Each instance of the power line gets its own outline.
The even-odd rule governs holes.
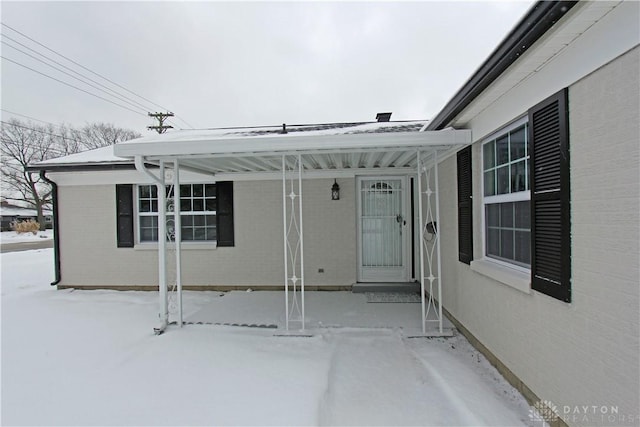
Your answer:
[[[115,94],[116,95],[109,94],[107,95],[116,97],[123,101],[124,101],[135,107],[139,107],[146,111],[150,110],[148,107],[125,95],[123,95],[103,84],[86,76],[59,62],[54,60],[39,52],[5,35],[2,36],[20,45],[42,57],[80,76],[84,79],[86,79],[94,83]],[[52,68],[101,91],[107,93],[105,90],[96,87],[79,78],[57,68],[52,65],[45,62],[41,59],[37,58],[30,54],[2,40],[1,43],[2,43],[18,51],[23,54],[32,58]]]
[[[1,111],[11,114],[40,122],[51,125],[57,127],[61,127],[61,125],[53,124],[55,123],[48,122],[29,116],[18,113],[13,112],[5,109],[0,108],[0,112]]]
[[[130,101],[117,95],[113,95],[103,89],[89,83],[82,79],[64,71],[59,68],[47,63],[42,60],[9,44],[3,41],[1,42],[23,54],[28,56],[52,68],[57,71],[81,82],[87,85],[104,93],[128,104],[136,108],[140,108]]]
[[[13,63],[24,68],[41,75],[73,88],[105,101],[113,104],[137,114],[144,116],[146,115],[130,108],[110,100],[68,83],[58,79],[36,70],[18,62],[5,57],[0,55],[0,58]]]
[[[100,74],[82,65],[71,59],[52,49],[32,38],[10,26],[3,22],[0,23],[0,24],[5,27],[15,32],[46,49],[55,54],[101,78],[142,99],[158,107],[163,110],[170,111],[170,109],[164,107],[136,93]],[[184,119],[180,118],[185,124],[194,129],[194,127],[187,123]],[[177,115],[176,118],[179,118]]]
[[[17,50],[23,54],[32,58],[52,68],[57,71],[69,76],[99,91],[104,93],[109,96],[111,96],[132,106],[136,108],[140,108],[130,101],[117,95],[113,95],[102,89],[82,79],[75,76],[41,60],[32,55],[10,45],[3,41],[1,42],[12,48]]]
[[[66,139],[77,142],[81,144],[84,144],[84,142],[80,140],[70,137],[58,134],[55,134],[35,128],[30,127],[19,124],[7,122],[0,119],[0,123],[9,126],[17,127],[37,132],[44,134],[61,138]]]

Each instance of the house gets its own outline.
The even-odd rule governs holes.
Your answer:
[[[439,113],[429,122],[384,122],[174,132],[125,142],[114,146],[33,165],[56,184],[58,287],[160,288],[161,329],[167,325],[167,286],[209,289],[284,288],[288,304],[297,307],[288,323],[304,322],[304,289],[345,289],[358,282],[420,282],[427,305],[448,317],[531,402],[556,410],[553,421],[570,425],[594,424],[637,425],[639,393],[640,201],[640,3],[632,2],[537,2]],[[88,253],[77,233],[90,235],[96,249]]]
[[[22,206],[14,205],[4,200],[0,202],[0,229],[3,231],[7,231],[12,230],[12,225],[18,222],[30,220],[37,221],[37,211],[34,209],[26,208]],[[53,228],[53,222],[52,212],[49,210],[43,210],[44,219],[46,228]]]

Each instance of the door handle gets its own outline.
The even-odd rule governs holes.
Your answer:
[[[404,226],[405,224],[406,226],[406,221],[401,214],[398,214],[396,217],[396,221],[400,224]]]

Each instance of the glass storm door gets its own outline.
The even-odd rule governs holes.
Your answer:
[[[362,282],[402,282],[407,280],[407,264],[406,259],[408,231],[406,213],[406,177],[395,177],[365,178],[358,178],[359,275],[358,280]]]

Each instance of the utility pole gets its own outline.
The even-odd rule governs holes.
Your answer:
[[[148,113],[148,116],[152,117],[158,120],[158,125],[154,126],[148,126],[148,129],[157,131],[160,134],[164,133],[168,129],[174,128],[170,125],[164,125],[165,120],[169,117],[173,117],[174,113],[170,112],[164,113],[155,112],[157,113]]]

